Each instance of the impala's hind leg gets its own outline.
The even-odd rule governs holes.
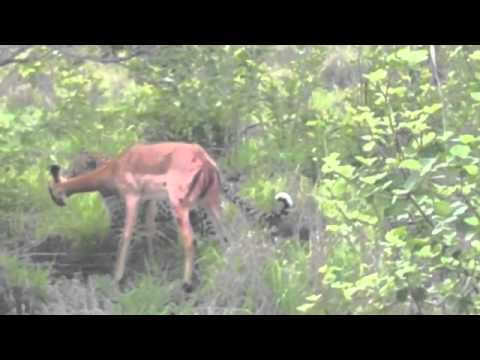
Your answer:
[[[193,233],[189,219],[189,209],[181,206],[172,202],[172,210],[177,222],[179,230],[179,234],[181,238],[184,249],[184,254],[185,258],[184,263],[184,270],[183,289],[187,292],[191,292],[193,289],[192,283],[193,267],[195,252],[194,242],[193,237]]]

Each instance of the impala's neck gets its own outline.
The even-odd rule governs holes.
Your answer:
[[[115,192],[115,188],[112,180],[111,171],[108,166],[103,166],[103,167],[83,175],[71,178],[59,184],[58,185],[60,189],[64,190],[67,197],[79,193],[95,192],[99,191],[102,195],[107,196]]]

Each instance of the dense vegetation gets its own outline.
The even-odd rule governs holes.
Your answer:
[[[0,48],[0,288],[0,305],[22,297],[16,310],[5,305],[8,313],[165,314],[475,314],[480,313],[480,297],[477,283],[480,279],[480,218],[479,165],[480,47],[468,46],[10,46]],[[108,274],[63,277],[54,275],[49,264],[34,262],[29,249],[54,236],[88,254],[109,230],[108,217],[100,197],[95,194],[72,197],[66,209],[57,208],[48,197],[48,165],[55,162],[68,167],[70,159],[82,150],[113,155],[137,141],[158,142],[168,140],[195,142],[205,146],[221,166],[242,174],[240,193],[266,212],[270,210],[275,192],[288,191],[294,198],[299,219],[311,228],[308,244],[295,235],[274,244],[264,232],[247,224],[233,205],[225,203],[225,221],[235,240],[225,247],[207,238],[199,242],[200,287],[189,297],[181,292],[182,253],[179,246],[164,246],[162,256],[148,270],[135,273],[128,288],[116,294]]]

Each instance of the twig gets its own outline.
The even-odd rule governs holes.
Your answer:
[[[432,221],[425,213],[421,208],[420,206],[414,198],[412,194],[408,194],[407,197],[413,204],[417,209],[428,224],[433,228],[435,227],[434,223]]]
[[[435,82],[440,99],[442,103],[442,120],[443,134],[445,135],[447,128],[447,124],[446,105],[445,101],[441,87],[441,83],[438,70],[436,54],[435,47],[434,45],[430,45],[430,56],[432,67],[432,72]]]

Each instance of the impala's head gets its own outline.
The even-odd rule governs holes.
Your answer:
[[[51,175],[53,179],[53,182],[50,182],[48,186],[49,192],[52,199],[58,206],[65,206],[66,204],[65,200],[67,196],[64,190],[59,185],[65,180],[60,174],[61,168],[57,165],[52,165],[49,170]]]

